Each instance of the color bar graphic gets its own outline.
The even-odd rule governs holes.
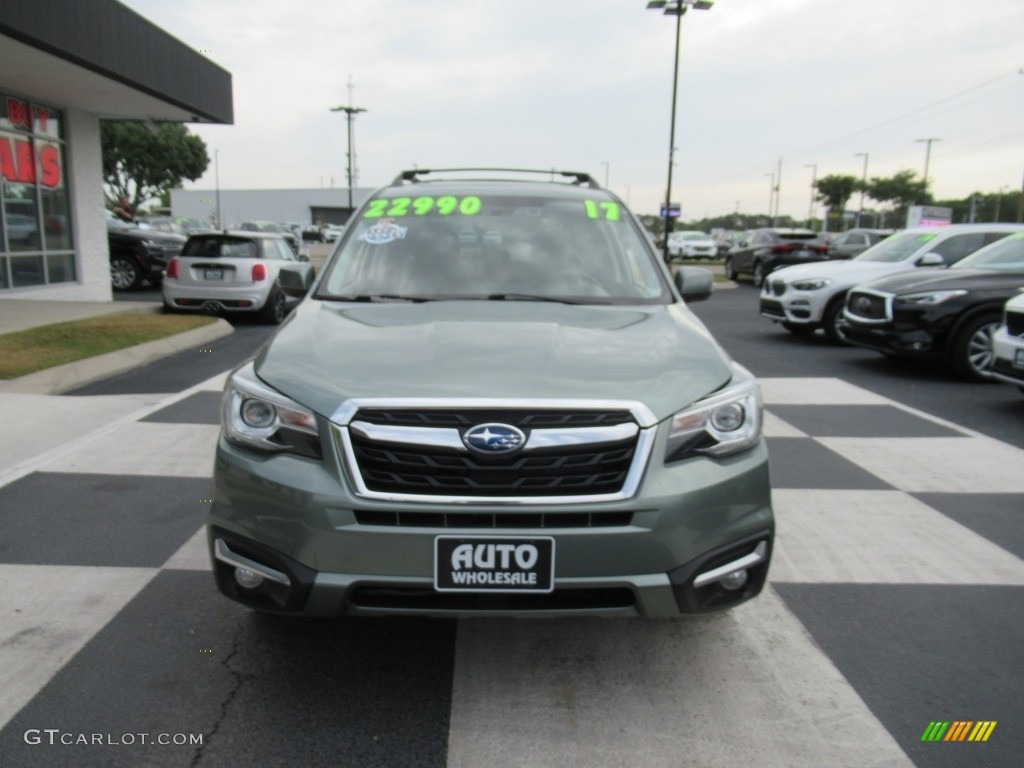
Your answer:
[[[997,721],[931,721],[923,733],[920,740],[924,742],[961,742],[965,741],[983,742],[988,740],[997,724]]]

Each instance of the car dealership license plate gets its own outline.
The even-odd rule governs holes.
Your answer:
[[[552,537],[443,536],[437,536],[435,540],[434,588],[441,592],[548,593],[553,591],[555,543]]]
[[[209,280],[222,280],[224,276],[224,271],[221,269],[206,269],[204,272],[204,279]]]

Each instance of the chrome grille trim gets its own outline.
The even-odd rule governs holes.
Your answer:
[[[645,405],[630,401],[531,400],[467,399],[392,399],[375,398],[347,401],[332,416],[332,429],[344,473],[352,485],[356,496],[366,499],[394,502],[404,501],[431,504],[470,504],[506,506],[519,505],[563,505],[626,500],[635,496],[652,452],[657,430],[653,414]],[[363,422],[355,418],[360,407],[407,408],[448,408],[454,410],[488,408],[512,409],[599,410],[629,410],[638,421],[642,418],[649,426],[626,423],[612,426],[533,430],[523,451],[536,449],[611,444],[635,437],[632,460],[619,491],[611,493],[510,496],[493,496],[413,493],[372,490],[364,479],[356,456],[353,435],[400,444],[417,444],[429,447],[452,448],[468,453],[457,429],[448,428],[400,427]]]

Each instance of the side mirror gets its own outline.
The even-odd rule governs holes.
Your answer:
[[[708,299],[713,291],[714,277],[711,271],[702,268],[682,266],[675,274],[674,281],[676,286],[683,299],[688,302],[702,301]]]
[[[309,288],[308,281],[302,271],[295,269],[290,269],[283,267],[279,270],[278,281],[281,288],[287,295],[303,297]]]
[[[942,256],[935,252],[930,252],[923,255],[916,260],[916,265],[920,267],[925,267],[944,266],[945,262]]]
[[[310,261],[309,257],[305,254],[300,254],[297,259],[301,262],[308,262]]]

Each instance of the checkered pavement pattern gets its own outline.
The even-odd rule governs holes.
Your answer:
[[[0,474],[0,760],[3,765],[214,765],[681,766],[876,766],[993,764],[1024,749],[1024,708],[1016,693],[1021,667],[1018,618],[1024,613],[1024,452],[835,379],[762,379],[778,532],[769,586],[761,597],[730,612],[693,620],[382,620],[350,627],[329,622],[268,623],[215,593],[202,526],[210,494],[222,375],[180,393],[139,398],[59,398],[62,416],[78,411],[70,441],[10,463]],[[26,744],[26,728],[79,732],[201,732],[204,747],[51,746]],[[931,720],[1000,720],[986,744],[940,745],[921,742],[921,733]],[[5,407],[47,407],[38,396],[5,395]]]

